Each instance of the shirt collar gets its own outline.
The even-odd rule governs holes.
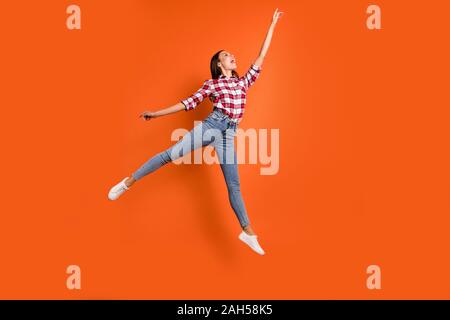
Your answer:
[[[228,78],[224,75],[222,73],[219,77],[219,79],[226,79]],[[234,75],[233,75],[228,79],[236,78],[238,78]]]

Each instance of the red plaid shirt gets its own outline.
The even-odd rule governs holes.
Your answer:
[[[187,98],[181,101],[185,106],[185,112],[193,109],[207,97],[213,102],[213,106],[229,116],[232,121],[239,123],[242,119],[245,108],[247,91],[251,87],[258,77],[262,68],[252,63],[246,74],[239,78],[233,76],[229,78],[222,75],[217,79],[213,79],[205,80],[201,88]]]

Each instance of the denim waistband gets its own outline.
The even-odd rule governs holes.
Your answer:
[[[215,113],[220,115],[226,119],[228,126],[228,127],[237,128],[238,126],[238,119],[236,119],[236,120],[232,118],[221,110],[222,109],[217,108],[213,108],[213,113]]]

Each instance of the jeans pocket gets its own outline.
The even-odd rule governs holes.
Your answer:
[[[233,136],[236,136],[237,134],[237,127],[233,127],[231,128],[232,130]]]
[[[226,117],[226,115],[219,112],[212,112],[210,115],[211,118],[217,121],[223,121]]]

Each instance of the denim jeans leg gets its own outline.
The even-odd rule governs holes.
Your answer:
[[[212,141],[203,138],[205,131],[213,126],[209,122],[203,121],[201,123],[194,127],[191,131],[187,133],[176,143],[164,151],[160,152],[151,158],[132,174],[133,178],[137,180],[155,171],[164,165],[179,158],[180,158],[194,150],[203,146],[209,145]]]
[[[240,189],[240,180],[238,172],[238,168],[237,157],[234,146],[234,137],[236,133],[236,129],[229,129],[223,132],[223,137],[222,141],[214,145],[219,159],[221,168],[227,185],[229,200],[232,208],[236,215],[242,228],[246,227],[250,224],[249,220]]]

